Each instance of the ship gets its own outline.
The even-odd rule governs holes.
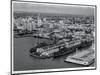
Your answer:
[[[51,45],[47,44],[43,44],[43,43],[39,45],[38,45],[35,47],[30,49],[30,55],[35,57],[42,58],[56,57],[63,56],[61,55],[69,54],[76,51],[76,49],[80,49],[81,50],[80,48],[83,48],[81,49],[89,47],[92,45],[93,40],[81,40],[83,41],[79,40],[72,40],[72,41],[60,43],[61,44],[49,44]]]

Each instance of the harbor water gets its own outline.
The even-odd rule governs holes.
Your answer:
[[[43,40],[45,39],[39,39],[32,37],[23,37],[21,38],[14,38],[14,53],[13,55],[14,61],[13,60],[14,64],[13,68],[14,66],[14,71],[18,71],[31,70],[36,70],[47,69],[51,69],[66,68],[72,68],[83,67],[87,67],[85,66],[76,64],[70,63],[64,61],[65,59],[68,55],[68,54],[58,57],[55,58],[51,57],[53,58],[42,59],[36,58],[29,55],[29,50],[38,42],[45,41],[49,41],[47,39]],[[94,63],[93,63],[89,66],[94,66]]]

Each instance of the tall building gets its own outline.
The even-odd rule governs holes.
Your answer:
[[[37,24],[39,28],[42,24],[42,21],[40,17],[40,14],[38,14],[37,23]]]

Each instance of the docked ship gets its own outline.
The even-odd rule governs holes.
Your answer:
[[[48,44],[43,45],[43,43],[39,45],[38,45],[35,47],[31,49],[30,50],[30,55],[35,57],[42,58],[55,57],[61,56],[67,54],[71,53],[76,51],[76,49],[84,48],[88,47],[92,45],[93,40],[81,40],[83,41],[79,40],[71,40],[73,41],[66,42],[66,41],[62,43],[58,44],[54,44],[46,45]]]

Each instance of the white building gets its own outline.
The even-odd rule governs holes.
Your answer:
[[[39,18],[37,23],[38,27],[40,27],[42,24],[42,20],[40,19]]]
[[[56,49],[49,50],[42,53],[41,52],[41,57],[43,55],[48,56],[52,55],[54,52],[58,52],[59,50],[59,48],[54,48]]]
[[[37,50],[36,51],[40,53],[44,52],[44,49],[42,48],[37,48]]]
[[[64,24],[63,20],[60,20],[59,22],[62,26]]]

